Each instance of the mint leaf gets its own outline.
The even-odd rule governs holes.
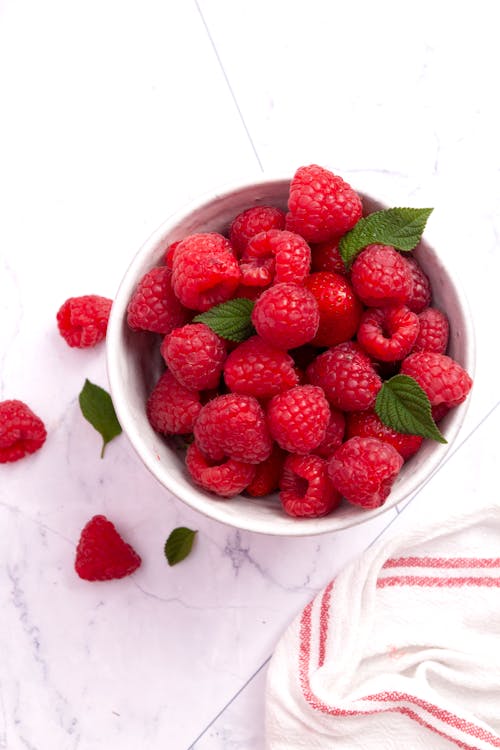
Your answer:
[[[197,532],[185,527],[178,527],[173,530],[166,541],[164,548],[164,553],[169,565],[172,566],[182,561],[190,554],[193,544],[195,536]]]
[[[387,209],[375,212],[359,220],[352,230],[342,237],[339,246],[340,254],[348,268],[360,250],[370,244],[379,244],[390,245],[402,251],[410,251],[416,247],[423,233],[427,221],[433,209],[429,208],[414,208],[403,207]]]
[[[408,434],[419,435],[425,438],[433,439],[441,443],[448,443],[434,422],[431,411],[431,406],[427,395],[414,378],[403,374],[398,374],[384,382],[377,396],[375,407],[375,411],[383,423],[399,432]]]
[[[213,307],[207,311],[194,317],[193,322],[200,322],[204,323],[218,335],[226,339],[236,342],[241,342],[248,338],[255,333],[251,320],[251,316],[254,304],[254,301],[244,298],[236,298],[220,304]]]
[[[79,403],[82,414],[89,423],[99,432],[103,439],[103,444],[101,454],[101,458],[103,458],[106,445],[115,437],[121,433],[122,429],[118,421],[110,395],[105,390],[86,379],[84,386],[79,395]]]

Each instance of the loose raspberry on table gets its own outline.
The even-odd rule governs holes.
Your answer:
[[[382,385],[382,380],[376,372],[372,362],[355,342],[345,342],[334,347],[319,355],[309,366],[306,373],[310,383],[321,387],[330,403],[333,407],[342,411],[364,410],[373,406],[377,395]]]
[[[345,264],[340,253],[339,244],[339,238],[325,242],[311,245],[311,269],[314,273],[323,271],[327,272],[336,273],[347,276],[348,274]]]
[[[330,417],[325,436],[322,442],[313,450],[314,454],[328,459],[342,443],[344,438],[346,422],[344,413],[331,407],[330,412]]]
[[[284,351],[273,346],[259,336],[254,336],[239,344],[229,355],[224,366],[224,378],[227,386],[233,392],[255,396],[257,398],[269,398],[298,384],[298,378],[293,358]]]
[[[416,453],[422,445],[423,438],[417,435],[403,434],[384,424],[373,409],[361,412],[352,412],[346,415],[346,437],[351,438],[355,436],[364,437],[374,437],[391,444],[399,452],[405,461]]]
[[[364,304],[371,307],[380,307],[386,305],[406,304],[412,294],[413,282],[411,272],[404,258],[392,246],[373,244],[361,251],[354,261],[351,272],[351,281],[357,295]]]
[[[231,497],[239,494],[249,485],[255,474],[256,469],[255,465],[230,458],[225,458],[218,462],[212,461],[205,456],[195,442],[188,446],[186,457],[186,466],[191,476],[195,482],[206,490],[214,493],[222,497]]]
[[[377,508],[383,504],[390,492],[393,484],[403,464],[403,458],[391,444],[372,437],[356,437],[349,439],[342,444],[330,459],[328,465],[328,472],[334,486],[350,503],[369,509]]]
[[[192,433],[195,422],[202,408],[199,391],[187,388],[179,383],[171,372],[167,370],[159,379],[148,399],[146,406],[147,417],[154,430],[165,435],[179,435]]]
[[[305,286],[314,296],[318,304],[320,318],[317,332],[312,342],[315,346],[333,346],[348,340],[354,336],[358,328],[363,310],[363,306],[355,294],[351,285],[345,277],[339,274],[327,272],[317,272],[309,275],[305,282]]]
[[[319,446],[325,436],[330,417],[330,407],[321,388],[311,385],[301,385],[273,397],[267,408],[267,422],[271,435],[283,449],[293,453],[306,454]]]
[[[45,442],[47,435],[44,423],[25,403],[19,400],[7,400],[0,402],[0,463],[14,462],[39,450]]]
[[[76,572],[80,578],[90,581],[103,581],[122,578],[131,574],[141,565],[141,559],[131,546],[123,540],[112,523],[104,515],[94,515],[82,530],[76,552],[75,567]]]
[[[447,316],[441,311],[435,308],[428,307],[418,315],[419,323],[419,332],[413,348],[413,352],[424,351],[429,351],[444,354],[448,346],[449,330],[449,322]]]
[[[308,242],[319,243],[341,236],[354,227],[362,215],[362,206],[361,199],[348,183],[328,170],[316,165],[300,167],[292,179],[290,187],[286,228],[303,236]]]
[[[187,388],[198,390],[214,389],[218,386],[226,357],[226,345],[222,339],[203,323],[193,323],[175,329],[165,337],[161,345],[160,351],[169,369],[178,381]]]
[[[271,454],[265,461],[255,466],[255,476],[246,488],[246,493],[253,497],[263,497],[275,491],[279,488],[279,483],[285,459],[287,455],[276,443]]]
[[[240,257],[245,250],[249,241],[256,235],[262,232],[266,232],[273,229],[280,230],[285,229],[285,216],[284,212],[277,208],[272,206],[255,206],[244,211],[237,216],[233,221],[230,228],[229,236],[231,244],[236,255]]]
[[[297,455],[289,455],[285,461],[280,482],[280,498],[284,511],[294,517],[315,518],[324,516],[332,512],[341,503],[341,495],[334,487],[328,475],[328,465],[326,461],[318,456],[312,455],[301,456]]]
[[[129,303],[127,310],[127,320],[129,327],[135,330],[144,330],[160,334],[167,334],[175,328],[181,326],[188,321],[189,312],[181,304],[174,293],[171,282],[172,272],[166,266],[151,269],[142,277]]]
[[[228,240],[218,233],[198,233],[187,237],[177,246],[173,259],[172,284],[175,294],[185,307],[203,312],[215,305],[230,299],[241,281],[241,275],[238,263]]]
[[[263,292],[256,302],[252,314],[252,322],[258,334],[271,344],[279,348],[288,349],[298,347],[312,340],[316,333],[319,323],[319,312],[318,305],[312,293],[303,287],[293,284],[276,284]]]
[[[272,440],[268,429],[264,412],[257,399],[251,396],[232,393],[216,397],[203,406],[194,426],[194,436],[199,447],[209,460],[220,461],[227,457],[253,464],[260,463],[268,458],[272,449]]]
[[[419,319],[416,313],[412,312],[405,305],[399,306],[389,306],[381,308],[372,308],[365,311],[362,315],[357,334],[357,341],[370,356],[381,361],[390,362],[401,360],[412,351],[419,333]]]
[[[410,310],[418,314],[431,304],[432,292],[430,280],[424,272],[416,259],[410,255],[403,255],[402,258],[410,272],[412,279],[412,291],[406,303]]]
[[[302,283],[309,272],[311,263],[311,250],[306,241],[299,235],[287,231],[274,229],[254,236],[248,243],[240,261],[240,268],[242,275],[242,284],[249,286],[258,286],[263,287],[273,283]]]
[[[447,355],[433,352],[417,352],[411,354],[403,360],[400,372],[413,377],[426,393],[432,406],[443,404],[450,408],[463,402],[471,389],[473,381],[465,370],[457,362]]]
[[[66,300],[57,312],[57,323],[59,332],[70,347],[83,348],[93,347],[105,338],[113,300],[96,295],[85,295],[78,297],[73,297]]]

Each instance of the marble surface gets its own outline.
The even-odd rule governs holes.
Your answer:
[[[380,537],[418,523],[436,503],[452,510],[498,496],[496,465],[500,420],[495,312],[500,265],[500,111],[496,94],[499,59],[493,2],[455,3],[451,18],[448,6],[424,1],[410,14],[402,3],[232,2],[216,0],[66,1],[3,0],[0,4],[0,399],[25,399],[45,421],[49,436],[43,450],[25,461],[0,467],[0,747],[9,750],[157,750],[262,750],[265,672],[273,648],[288,623],[340,568]],[[478,345],[476,383],[462,434],[439,472],[404,506],[348,531],[312,538],[276,539],[239,531],[201,517],[161,489],[143,467],[123,435],[112,443],[101,461],[99,438],[80,415],[77,396],[86,377],[107,388],[104,346],[88,351],[70,350],[55,330],[55,312],[66,297],[90,293],[113,296],[127,264],[143,241],[173,211],[210,188],[262,172],[286,173],[315,161],[343,174],[353,185],[395,205],[435,206],[433,229],[443,256],[461,274],[475,321]],[[76,578],[72,566],[81,526],[95,513],[106,513],[144,558],[139,572],[125,580],[91,585]],[[170,569],[163,558],[164,538],[178,524],[199,530],[193,554],[182,564]]]

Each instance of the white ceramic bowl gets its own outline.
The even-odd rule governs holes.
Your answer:
[[[123,429],[145,465],[164,487],[191,507],[212,518],[239,528],[269,534],[291,536],[313,535],[343,529],[363,522],[389,509],[410,496],[434,473],[455,440],[464,420],[468,401],[451,411],[439,425],[448,442],[445,446],[426,439],[419,452],[404,465],[385,504],[371,512],[344,503],[332,515],[317,519],[294,519],[284,514],[276,495],[261,500],[240,496],[233,499],[220,499],[193,485],[185,469],[182,453],[151,428],[145,413],[145,402],[164,367],[159,352],[159,337],[152,334],[133,332],[127,327],[126,314],[128,302],[140,278],[149,270],[160,263],[169,244],[195,232],[217,231],[225,232],[233,218],[244,209],[261,204],[271,204],[286,209],[289,180],[263,178],[248,184],[233,185],[220,192],[207,196],[170,217],[146,242],[136,255],[124,276],[113,304],[107,335],[107,361],[111,392],[117,414]],[[451,330],[449,353],[473,376],[475,363],[474,336],[469,310],[461,287],[451,268],[445,268],[431,244],[431,234],[427,232],[415,255],[432,282],[434,304],[447,312]],[[365,210],[369,212],[386,207],[361,192]]]

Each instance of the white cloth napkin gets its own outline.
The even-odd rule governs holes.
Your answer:
[[[270,750],[365,748],[447,750],[451,747],[483,750],[500,747],[500,507],[494,506],[377,545],[339,574],[302,612],[281,638],[269,666],[266,691],[266,747]]]

